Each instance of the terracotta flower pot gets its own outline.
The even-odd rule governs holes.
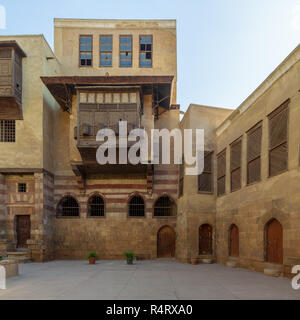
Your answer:
[[[198,263],[198,258],[191,258],[191,264],[193,265],[197,265]]]
[[[96,260],[96,258],[94,257],[90,258],[89,259],[89,264],[92,264],[90,265],[95,264]]]

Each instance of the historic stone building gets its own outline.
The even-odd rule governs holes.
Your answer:
[[[260,271],[271,267],[288,276],[292,265],[300,263],[300,204],[299,135],[300,106],[299,88],[300,46],[235,110],[195,105],[191,105],[180,122],[180,107],[176,102],[177,82],[177,63],[176,20],[88,20],[54,19],[54,53],[42,35],[0,36],[0,253],[13,257],[28,257],[36,261],[45,261],[53,259],[84,259],[90,251],[96,251],[101,259],[120,259],[125,251],[132,251],[141,259],[153,259],[161,257],[174,257],[186,263],[194,259],[212,259],[221,263],[232,261],[240,266]],[[205,129],[205,169],[200,176],[186,176],[184,166],[155,164],[150,163],[135,165],[99,165],[96,161],[96,152],[99,145],[95,135],[101,128],[111,128],[117,132],[120,119],[128,122],[128,130],[144,127],[149,134],[152,129]],[[117,133],[117,157],[121,151]]]

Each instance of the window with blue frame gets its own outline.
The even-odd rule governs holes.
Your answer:
[[[92,49],[93,45],[92,44],[93,40],[92,36],[80,36],[80,53],[79,62],[80,66],[92,66]]]
[[[139,61],[140,67],[152,67],[152,57],[153,43],[152,35],[149,35],[145,36],[140,36],[140,63]]]
[[[132,67],[132,36],[130,35],[124,35],[120,36],[120,67]]]
[[[112,65],[112,35],[104,35],[100,36],[100,67],[111,67]]]

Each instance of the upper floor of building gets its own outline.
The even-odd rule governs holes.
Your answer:
[[[176,76],[177,72],[177,51],[176,28],[176,20],[92,20],[70,19],[54,19],[54,51],[62,66],[62,74],[67,75],[95,75],[100,76],[163,75]]]

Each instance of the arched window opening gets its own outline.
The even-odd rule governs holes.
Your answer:
[[[135,196],[131,198],[129,202],[129,216],[132,217],[141,217],[145,216],[145,206],[143,198],[139,196]]]
[[[58,205],[57,216],[60,217],[79,217],[79,207],[78,203],[74,197],[69,196],[64,198],[63,198]]]
[[[89,199],[88,208],[88,216],[91,217],[104,217],[105,213],[104,207],[104,201],[102,197],[98,195],[94,195]]]
[[[176,216],[176,206],[174,202],[174,201],[167,196],[162,196],[155,202],[154,209],[154,216],[157,217],[161,217]]]

